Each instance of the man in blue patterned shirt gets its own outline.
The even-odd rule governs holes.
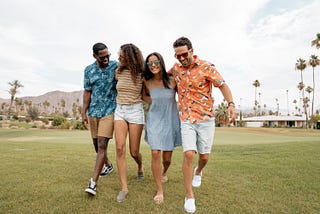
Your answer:
[[[110,54],[106,45],[102,43],[96,43],[93,47],[93,56],[96,60],[95,62],[85,68],[84,75],[83,109],[82,114],[82,121],[85,127],[90,129],[93,142],[97,156],[93,176],[90,180],[89,185],[84,191],[92,195],[96,195],[96,186],[99,176],[103,176],[109,174],[113,171],[113,167],[107,156],[107,150],[109,139],[112,139],[114,126],[114,113],[116,106],[116,97],[117,93],[116,88],[115,71],[119,64],[115,61],[109,61]]]

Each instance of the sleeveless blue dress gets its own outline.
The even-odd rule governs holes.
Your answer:
[[[180,120],[178,114],[177,104],[175,99],[175,95],[176,91],[172,89],[162,88],[151,88],[151,86],[149,91],[152,101],[147,114],[146,121],[145,136],[145,140],[150,146],[151,150],[173,151],[174,147],[183,145],[182,144],[180,125]]]

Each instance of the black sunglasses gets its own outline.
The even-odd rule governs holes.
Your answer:
[[[188,57],[189,53],[189,51],[181,54],[176,55],[178,54],[175,54],[175,57],[179,60],[181,57],[186,58]]]
[[[111,55],[111,53],[107,54],[109,55],[102,56],[98,56],[98,57],[102,62],[105,58],[109,58]]]

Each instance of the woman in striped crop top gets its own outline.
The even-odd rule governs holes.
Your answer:
[[[130,153],[132,157],[138,165],[137,174],[137,179],[143,179],[144,177],[142,163],[142,156],[140,152],[140,143],[142,131],[144,124],[144,113],[141,96],[143,80],[143,70],[144,60],[141,51],[133,44],[125,44],[120,47],[119,56],[119,66],[116,73],[117,85],[116,87],[117,91],[117,106],[115,111],[114,128],[116,143],[116,154],[117,166],[122,188],[117,197],[117,202],[122,202],[128,193],[127,177],[126,152],[126,140],[128,134],[129,136],[129,143]]]

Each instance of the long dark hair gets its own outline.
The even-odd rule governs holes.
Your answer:
[[[131,77],[134,83],[136,84],[136,81],[139,75],[140,75],[141,79],[143,76],[143,65],[144,61],[143,56],[139,48],[135,46],[136,45],[129,43],[131,44],[125,44],[120,47],[120,50],[122,50],[126,61],[126,66],[121,66],[118,68],[120,72],[124,70],[125,69],[129,69],[131,73]]]
[[[169,85],[169,77],[166,71],[165,64],[162,55],[156,52],[152,52],[154,53],[149,54],[146,58],[144,65],[144,78],[147,80],[153,79],[154,75],[151,71],[147,63],[148,63],[149,58],[152,56],[156,56],[160,62],[160,67],[161,77],[163,84],[165,88],[170,88]]]

